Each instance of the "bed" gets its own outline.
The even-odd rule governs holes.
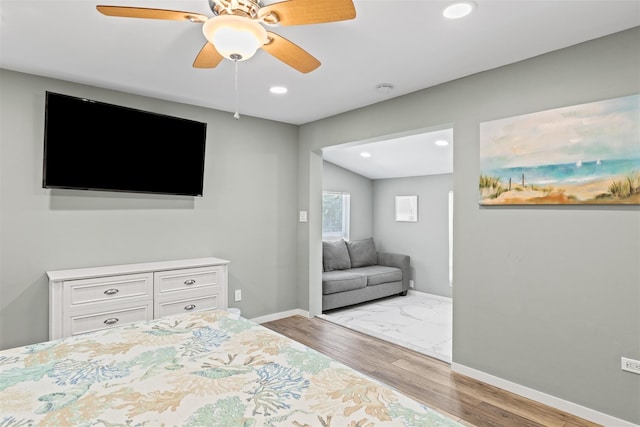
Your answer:
[[[175,316],[83,334],[64,339],[0,351],[0,426],[46,425],[69,426],[101,425],[246,427],[275,426],[371,427],[380,426],[461,426],[456,421],[356,371],[301,344],[248,320],[219,309]]]

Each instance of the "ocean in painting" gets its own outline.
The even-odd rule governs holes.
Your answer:
[[[591,181],[617,177],[621,175],[628,175],[634,172],[640,172],[640,158],[632,159],[619,159],[597,160],[581,162],[523,167],[517,167],[483,170],[482,175],[499,178],[503,184],[507,184],[511,178],[512,183],[522,183],[522,177],[524,173],[525,185],[539,185],[580,184],[587,183]]]

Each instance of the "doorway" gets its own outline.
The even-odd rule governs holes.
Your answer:
[[[428,342],[429,355],[451,362],[451,351],[440,347],[445,346],[452,347],[452,297],[451,258],[453,167],[453,128],[446,127],[425,129],[327,148],[323,149],[323,191],[350,193],[351,202],[350,239],[355,240],[373,237],[378,251],[401,253],[411,255],[412,285],[408,297],[388,298],[325,313],[327,319],[398,344],[412,349],[411,343]],[[393,204],[396,196],[418,195],[418,219],[413,222],[397,222]],[[438,325],[438,330],[421,324],[427,319]],[[396,314],[383,314],[387,309]],[[406,331],[414,331],[417,335],[412,336]]]

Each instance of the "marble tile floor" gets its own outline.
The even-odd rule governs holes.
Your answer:
[[[339,309],[330,310],[319,316],[332,322],[349,328],[402,346],[438,359],[450,363],[452,359],[452,299],[419,292],[410,291],[406,296],[395,296]]]

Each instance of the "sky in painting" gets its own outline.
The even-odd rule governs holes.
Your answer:
[[[640,162],[640,95],[632,95],[624,97],[539,112],[482,123],[480,127],[480,158],[482,170],[573,163],[612,159],[637,158]]]

